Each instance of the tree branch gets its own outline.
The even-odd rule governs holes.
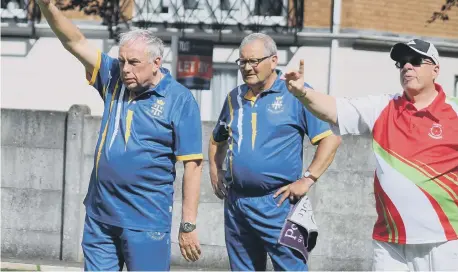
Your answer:
[[[457,6],[458,6],[458,1],[456,0],[446,0],[444,6],[443,4],[440,11],[438,11],[434,12],[429,20],[427,20],[427,23],[430,24],[439,19],[443,21],[445,21],[449,20],[449,17],[447,13],[451,10],[452,7]]]

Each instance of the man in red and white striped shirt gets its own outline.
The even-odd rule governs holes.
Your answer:
[[[313,114],[332,124],[335,134],[371,134],[373,139],[373,148],[377,163],[374,185],[375,196],[378,218],[373,230],[374,248],[373,270],[451,270],[458,271],[458,98],[446,96],[440,85],[435,82],[440,70],[438,52],[433,44],[416,38],[408,43],[399,43],[393,46],[390,54],[400,72],[400,82],[404,90],[400,94],[371,96],[353,99],[335,98],[303,87],[303,60],[299,70],[284,74],[288,88]]]

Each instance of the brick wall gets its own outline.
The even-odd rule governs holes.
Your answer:
[[[323,28],[325,27],[329,28],[331,26],[332,6],[332,0],[304,0],[304,27],[319,27]]]
[[[445,0],[418,0],[414,1],[398,0],[342,0],[342,16],[341,29],[348,28],[366,30],[371,30],[409,35],[428,36],[458,39],[458,7],[455,7],[449,12],[450,20],[445,22],[438,20],[431,24],[425,23],[431,16],[434,11],[438,11],[445,2]]]
[[[430,25],[426,23],[434,11],[438,11],[445,2],[445,0],[418,0],[414,1],[398,0],[342,0],[342,7],[341,30],[351,29],[410,35],[424,36],[453,39],[458,39],[458,7],[455,7],[449,12],[450,20],[446,22],[438,20]],[[332,16],[332,4],[333,0],[304,0],[304,26],[308,28],[330,28]],[[65,12],[68,17],[78,20],[91,20],[100,21],[100,16],[87,16],[81,11],[73,10]],[[128,17],[132,16],[133,0],[120,0],[120,6],[127,5],[127,9],[125,9],[124,16]],[[290,6],[294,0],[288,0]]]
[[[341,29],[352,29],[409,35],[428,36],[458,39],[458,7],[454,7],[449,13],[450,20],[445,22],[438,20],[430,25],[425,22],[430,18],[434,11],[439,11],[445,0],[418,0],[414,1],[398,0],[342,0]],[[330,27],[332,22],[332,0],[304,0],[304,27]]]

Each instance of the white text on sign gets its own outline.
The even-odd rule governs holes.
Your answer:
[[[210,67],[210,64],[205,62],[191,61],[180,61],[178,64],[178,72],[181,73],[188,73],[193,74],[197,72],[198,73],[207,73]]]

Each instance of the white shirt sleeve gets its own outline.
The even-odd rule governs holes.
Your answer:
[[[370,96],[358,98],[336,98],[337,114],[337,125],[331,125],[331,129],[335,135],[343,135],[347,134],[358,135],[367,134],[371,133],[376,121],[383,110],[393,98],[400,96],[399,93],[395,95],[386,95]]]

